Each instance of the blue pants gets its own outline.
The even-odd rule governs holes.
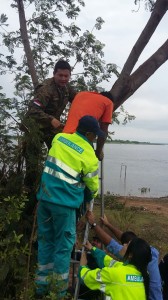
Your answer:
[[[55,204],[44,201],[39,201],[38,206],[37,213],[38,235],[38,267],[36,279],[37,289],[37,294],[45,294],[50,288],[51,284],[55,286],[55,290],[59,292],[60,295],[63,295],[67,289],[69,273],[70,262],[72,249],[75,242],[76,218],[76,214],[74,209],[67,207],[60,206]]]

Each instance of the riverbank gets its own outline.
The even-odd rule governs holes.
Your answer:
[[[155,247],[159,250],[161,259],[168,251],[168,240],[167,236],[168,220],[168,197],[154,198],[134,197],[105,195],[104,199],[105,205],[104,211],[109,221],[115,226],[119,228],[123,231],[130,230],[135,232],[139,236],[147,241],[151,245]],[[95,201],[94,210],[96,217],[97,222],[101,213],[101,202],[99,198],[98,201]],[[91,230],[91,237],[93,234]]]
[[[168,197],[153,198],[143,197],[135,197],[131,196],[129,197],[119,196],[117,197],[116,197],[119,202],[124,203],[125,203],[126,207],[138,207],[143,209],[146,211],[160,215],[168,216]]]

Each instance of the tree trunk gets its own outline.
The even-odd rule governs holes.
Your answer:
[[[131,73],[140,55],[149,41],[154,32],[162,18],[168,9],[168,0],[157,0],[155,4],[154,9],[148,22],[134,46],[123,68],[119,77],[112,87],[111,92],[115,103],[114,111],[124,102],[152,75],[168,58],[168,43],[167,41],[145,62],[131,75]]]
[[[38,79],[35,68],[33,56],[31,49],[29,40],[27,30],[25,14],[24,9],[23,1],[21,0],[16,0],[17,2],[19,17],[20,24],[20,28],[21,36],[24,47],[25,55],[26,53],[27,62],[29,70],[32,80],[34,88],[38,85]]]

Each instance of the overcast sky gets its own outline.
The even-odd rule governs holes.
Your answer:
[[[134,4],[134,0],[85,0],[85,9],[83,7],[77,22],[80,28],[91,30],[97,17],[102,17],[105,22],[101,30],[94,32],[96,36],[105,46],[104,50],[105,56],[104,58],[107,63],[114,63],[119,67],[119,71],[121,70],[131,50],[144,27],[149,19],[150,13],[145,10],[143,2],[138,12],[133,12],[138,8]],[[167,99],[168,89],[168,62],[158,69],[155,74],[141,87],[136,91],[134,95],[125,102],[124,107],[129,113],[136,116],[136,120],[125,126],[112,126],[110,130],[115,131],[115,139],[125,139],[149,142],[161,142],[168,143],[168,103]],[[163,44],[167,38],[168,18],[168,14],[164,16],[164,17],[144,51],[139,60],[136,68]],[[10,15],[11,24],[17,23],[17,16],[13,16],[13,11],[8,9],[11,1],[5,0],[1,0],[1,13],[5,11],[9,17],[9,11]],[[105,88],[110,89],[115,81],[116,79],[114,75],[110,82],[105,84]],[[6,82],[7,92],[10,90],[11,81],[9,78],[9,82]]]
[[[115,63],[122,69],[123,66],[130,52],[141,32],[145,26],[150,16],[150,12],[145,10],[143,2],[138,12],[132,12],[137,9],[132,0],[127,1],[123,0],[105,0],[101,1],[95,0],[85,0],[86,7],[82,11],[80,16],[81,20],[81,24],[92,24],[94,19],[98,16],[100,16],[106,21],[101,31],[96,32],[96,36],[105,44],[105,61]],[[111,130],[115,130],[115,139],[124,139],[155,142],[164,142],[168,143],[168,81],[168,62],[159,68],[153,76],[141,87],[136,91],[134,95],[125,102],[124,107],[129,113],[136,116],[136,120],[125,126],[113,126]],[[136,67],[149,57],[164,43],[168,36],[168,13],[162,20],[139,60]],[[115,80],[115,76],[111,82],[106,85],[110,89]]]

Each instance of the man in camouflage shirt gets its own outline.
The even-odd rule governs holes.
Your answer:
[[[35,97],[31,101],[27,112],[24,118],[24,123],[29,129],[29,133],[25,133],[25,141],[24,154],[26,162],[26,173],[24,183],[27,190],[32,192],[35,191],[40,178],[41,172],[39,165],[43,141],[47,145],[48,149],[51,147],[52,140],[56,134],[62,130],[64,126],[60,121],[60,117],[69,101],[71,103],[76,94],[72,87],[68,84],[71,74],[71,68],[68,62],[63,60],[59,60],[56,64],[54,68],[53,77],[45,80],[42,84],[38,85],[35,91]]]
[[[63,125],[60,121],[60,117],[69,101],[71,103],[76,94],[72,87],[68,84],[71,74],[71,68],[68,62],[60,60],[56,63],[53,74],[53,77],[45,80],[42,84],[38,85],[35,91],[35,98],[31,101],[26,117],[30,117],[34,119],[38,123],[40,128],[44,135],[44,140],[48,148],[50,148],[52,140],[56,133],[62,131]]]

